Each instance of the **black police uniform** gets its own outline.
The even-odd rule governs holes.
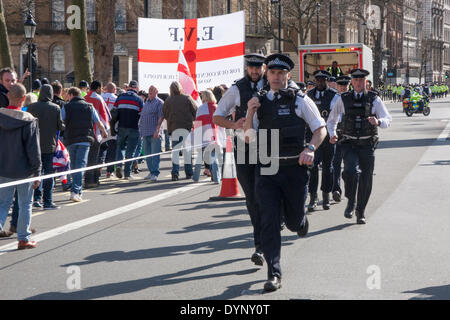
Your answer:
[[[352,212],[355,207],[355,201],[357,200],[355,213],[359,223],[363,223],[364,215],[364,211],[371,193],[375,157],[374,153],[378,140],[378,128],[369,123],[368,117],[377,115],[372,114],[373,101],[377,98],[377,94],[371,91],[365,92],[360,97],[356,98],[354,91],[350,91],[341,95],[345,110],[345,113],[342,118],[342,133],[343,139],[340,141],[345,165],[342,176],[345,183],[345,195],[348,199],[348,204],[345,213],[346,218],[352,218]]]
[[[267,145],[271,146],[270,135],[270,129],[280,129],[279,149],[280,165],[278,173],[274,175],[261,175],[261,163],[257,172],[256,192],[260,210],[262,243],[262,248],[268,267],[268,279],[276,276],[281,278],[280,256],[281,252],[280,213],[282,202],[285,206],[284,214],[286,226],[289,230],[297,232],[306,224],[305,206],[307,191],[308,173],[307,168],[298,164],[299,155],[304,150],[306,127],[305,122],[295,114],[295,96],[290,96],[285,92],[280,99],[270,100],[265,95],[261,102],[261,106],[258,111],[259,129],[268,129],[268,140]],[[293,157],[289,159],[281,159],[285,157]]]
[[[333,159],[333,184],[332,193],[334,201],[339,202],[341,201],[342,192],[341,185],[342,157],[341,145],[336,143],[335,147],[335,151]],[[350,77],[346,76],[341,76],[336,79],[337,85],[348,85],[351,79]],[[336,131],[339,139],[343,138],[342,137],[342,122],[338,122],[337,129]]]
[[[296,105],[297,99],[303,99],[304,95],[291,89],[285,89],[273,94],[273,98],[268,96],[273,93],[263,94],[260,98],[260,106],[256,115],[259,123],[258,128],[259,134],[263,129],[267,130],[267,154],[271,159],[278,158],[279,164],[278,171],[272,175],[265,175],[263,172],[265,165],[259,162],[256,177],[256,196],[258,203],[261,226],[261,244],[268,268],[268,280],[264,286],[264,291],[274,291],[281,287],[281,274],[280,259],[281,251],[280,212],[283,206],[287,228],[302,237],[306,236],[308,229],[308,222],[305,212],[305,204],[307,195],[308,169],[298,163],[300,154],[305,148],[306,122],[296,114]],[[281,54],[274,54],[266,58],[266,63],[268,70],[272,68],[286,70],[291,70],[294,64],[290,58]],[[279,153],[274,155],[270,149],[272,130],[278,130],[278,139]],[[258,143],[258,152],[261,152],[261,147]],[[317,120],[321,119],[317,111]]]
[[[333,186],[333,168],[332,163],[335,151],[335,146],[329,142],[329,137],[327,137],[315,152],[314,160],[314,164],[311,170],[309,185],[310,201],[308,208],[309,211],[313,211],[317,204],[317,196],[319,177],[319,164],[322,163],[322,171],[321,190],[323,194],[323,208],[326,210],[330,209],[329,198],[329,194],[332,190]],[[327,121],[330,111],[331,103],[337,92],[335,89],[330,88],[320,91],[316,88],[307,91],[308,96],[315,102],[323,119]],[[329,76],[328,73],[321,71],[313,73],[318,77],[323,76]],[[307,142],[313,134],[309,130]],[[317,92],[319,92],[318,97],[317,96]]]
[[[261,249],[260,230],[259,216],[257,203],[255,197],[255,176],[256,164],[250,164],[249,157],[249,149],[246,145],[245,156],[245,163],[238,163],[237,158],[237,137],[235,137],[234,142],[235,148],[234,152],[236,167],[237,178],[244,192],[246,200],[246,205],[251,221],[253,229],[255,252],[250,259],[257,265],[263,265],[263,257]],[[246,117],[249,100],[253,97],[258,95],[258,84],[251,81],[251,77],[245,76],[245,77],[235,82],[235,86],[239,89],[240,101],[240,105],[235,107],[235,121]],[[260,66],[263,64],[265,57],[257,54],[246,55],[247,61],[247,65],[252,66]]]

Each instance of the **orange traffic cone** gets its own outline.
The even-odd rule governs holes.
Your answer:
[[[210,197],[209,201],[216,201],[239,200],[244,200],[245,198],[239,193],[239,189],[236,172],[236,166],[234,161],[234,157],[232,143],[231,138],[229,135],[227,138],[227,142],[224,166],[222,182],[220,195],[217,197]]]

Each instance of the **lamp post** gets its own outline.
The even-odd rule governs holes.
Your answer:
[[[316,5],[316,14],[317,18],[316,23],[316,42],[318,45],[319,41],[319,14],[321,5],[322,4],[318,3]]]
[[[329,3],[329,42],[331,45],[332,33],[331,35],[332,31],[332,1],[330,0]]]
[[[281,53],[281,0],[271,0],[271,4],[278,4],[278,52]]]
[[[406,78],[406,83],[409,84],[409,37],[410,33],[409,31],[405,34],[407,37],[407,61]]]
[[[367,29],[367,24],[368,23],[364,22],[362,24],[364,31],[363,30],[364,34],[364,38],[363,39],[364,45],[367,45],[366,41]]]
[[[27,40],[28,44],[28,68],[30,73],[31,73],[29,77],[29,91],[32,91],[32,81],[33,76],[32,59],[32,42],[34,38],[37,24],[36,23],[33,18],[33,17],[30,10],[27,17],[27,19],[24,24],[24,28],[25,38]]]

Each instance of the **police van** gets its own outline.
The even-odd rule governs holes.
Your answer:
[[[335,60],[338,66],[342,71],[342,75],[348,75],[352,69],[361,68],[369,71],[370,75],[366,78],[373,82],[373,61],[372,50],[363,44],[359,43],[348,44],[346,43],[341,43],[337,44],[321,44],[305,45],[299,46],[299,68],[300,76],[299,78],[301,82],[314,81],[313,72],[319,69],[324,70],[328,70],[332,65]]]

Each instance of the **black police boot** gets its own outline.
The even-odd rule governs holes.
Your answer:
[[[322,205],[324,210],[329,210],[330,208],[330,201],[329,194],[328,192],[324,192],[322,193],[323,201]]]
[[[264,291],[267,292],[272,292],[277,290],[281,288],[281,280],[279,277],[275,276],[273,277],[271,277],[265,282],[264,287]]]
[[[308,232],[309,228],[309,223],[307,218],[305,215],[305,222],[301,228],[297,233],[300,238],[302,238],[306,236]]]
[[[357,224],[366,224],[366,220],[364,214],[364,212],[357,209],[355,211],[355,215],[357,219]]]
[[[310,202],[308,206],[308,212],[312,212],[317,206],[318,202],[318,198],[316,193],[310,193]]]
[[[341,202],[341,194],[337,189],[335,192],[334,190],[332,197],[333,195],[333,200],[336,202]]]
[[[251,258],[251,260],[255,265],[262,266],[264,262],[264,257],[261,251],[256,250],[253,254]]]
[[[353,213],[355,209],[355,205],[354,201],[350,201],[350,199],[347,204],[347,206],[344,213],[344,217],[350,219],[353,217]]]

